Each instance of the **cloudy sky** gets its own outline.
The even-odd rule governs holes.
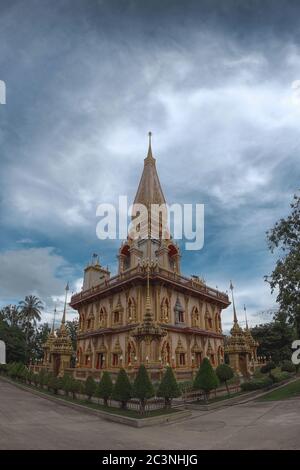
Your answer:
[[[147,131],[153,131],[153,149],[161,182],[168,202],[205,203],[205,244],[200,252],[183,252],[182,267],[185,274],[201,274],[211,286],[226,290],[233,279],[240,319],[243,320],[242,307],[246,302],[252,325],[262,320],[257,314],[276,305],[262,277],[273,269],[274,259],[267,249],[265,233],[278,218],[287,214],[293,193],[299,188],[300,114],[300,7],[299,1],[213,0],[200,1],[112,0],[32,0],[22,1],[0,0],[0,79],[6,83],[6,105],[0,105],[0,305],[18,301],[31,292],[39,295],[47,305],[44,319],[48,319],[54,303],[62,299],[65,284],[68,279],[74,292],[80,288],[83,269],[93,252],[100,253],[101,262],[115,272],[118,241],[99,241],[96,236],[96,207],[99,202],[115,202],[119,194],[126,194],[131,202],[136,191],[147,147]],[[230,306],[223,316],[225,330],[230,324],[232,312]]]

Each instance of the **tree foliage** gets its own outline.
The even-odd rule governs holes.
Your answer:
[[[220,364],[216,369],[216,374],[218,378],[221,383],[225,383],[226,388],[229,396],[230,394],[228,384],[228,380],[229,380],[234,377],[234,373],[232,368],[227,364],[223,363],[224,364]]]
[[[143,413],[145,409],[145,404],[146,400],[154,396],[155,394],[154,389],[145,366],[141,364],[138,371],[134,382],[133,389],[133,397],[140,399],[141,411]]]
[[[292,326],[287,324],[283,316],[278,315],[275,321],[259,325],[251,328],[251,333],[253,337],[259,344],[257,352],[259,356],[266,356],[268,359],[271,355],[273,361],[277,364],[283,360],[291,358],[291,345],[294,338],[294,330]]]
[[[104,401],[104,405],[108,407],[108,401],[112,394],[113,389],[113,385],[110,374],[106,371],[104,371],[100,381],[97,387],[96,396],[103,399]]]
[[[212,366],[208,358],[204,358],[198,371],[194,381],[194,389],[199,390],[203,390],[206,400],[208,399],[210,391],[218,387],[218,379],[216,374],[212,367]]]
[[[159,386],[157,393],[157,396],[165,399],[165,407],[167,408],[171,406],[172,399],[180,396],[181,394],[180,390],[172,369],[171,367],[167,367]]]
[[[121,404],[122,408],[126,408],[127,403],[128,401],[132,396],[133,391],[132,390],[132,386],[129,380],[128,376],[126,372],[122,367],[119,371],[113,390],[112,397],[113,399],[121,402]]]
[[[0,320],[0,339],[4,341],[6,345],[6,362],[25,362],[26,358],[26,341],[25,334],[19,326],[10,325],[4,320]]]
[[[47,324],[38,325],[37,323],[40,319],[43,306],[40,300],[34,296],[26,296],[24,301],[20,302],[18,306],[14,305],[7,305],[0,310],[0,337],[5,341],[7,349],[7,361],[22,361],[27,363],[30,361],[40,360],[43,356],[43,352],[42,345],[45,341],[50,330]]]
[[[92,376],[90,376],[86,379],[85,386],[85,393],[87,396],[89,401],[90,399],[91,401],[91,397],[94,396],[96,391],[97,385],[95,381]]]
[[[280,307],[280,314],[285,316],[294,326],[297,332],[297,336],[300,337],[300,195],[295,194],[291,206],[291,213],[285,218],[281,218],[270,231],[267,232],[267,237],[269,248],[272,253],[276,250],[279,256],[274,269],[270,276],[265,277],[266,281],[270,284],[271,291],[278,289],[277,301]]]

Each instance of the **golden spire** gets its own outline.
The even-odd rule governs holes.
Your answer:
[[[143,172],[141,177],[136,195],[134,200],[134,204],[143,204],[147,206],[151,204],[164,204],[166,203],[159,179],[156,168],[155,161],[156,161],[152,154],[152,133],[148,132],[149,140],[147,157],[144,160],[144,165]]]
[[[62,319],[61,324],[64,325],[66,320],[66,313],[67,301],[67,297],[69,289],[69,284],[68,282],[65,288],[65,297],[64,308],[63,315]]]
[[[53,316],[53,321],[51,333],[53,335],[54,333],[55,325],[56,309],[56,304],[54,309]]]
[[[246,328],[248,331],[248,325],[247,316],[246,305],[244,304],[245,319],[246,323]]]
[[[230,283],[230,288],[232,296],[233,311],[234,315],[234,324],[237,324],[238,323],[237,318],[236,310],[235,305],[233,291],[234,286],[233,285],[231,280]]]

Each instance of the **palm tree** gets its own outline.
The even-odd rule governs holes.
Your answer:
[[[23,323],[26,337],[27,350],[28,352],[28,345],[29,333],[33,326],[35,326],[37,322],[41,320],[41,312],[44,308],[42,303],[39,298],[33,295],[25,296],[25,300],[19,302],[20,311],[23,319]]]

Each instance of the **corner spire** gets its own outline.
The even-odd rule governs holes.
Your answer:
[[[54,333],[55,325],[56,309],[56,304],[54,309],[53,316],[53,321],[51,333],[53,335]]]
[[[246,324],[246,328],[248,331],[248,325],[247,316],[246,305],[244,305],[245,318]]]
[[[65,288],[65,297],[64,308],[63,315],[62,319],[61,324],[64,325],[66,320],[66,313],[67,301],[67,297],[69,289],[69,284],[68,282]]]
[[[234,287],[232,283],[232,281],[230,281],[230,287],[232,298],[233,309],[234,319],[234,324],[237,324],[238,323],[237,318],[236,310],[235,305],[233,291]]]

